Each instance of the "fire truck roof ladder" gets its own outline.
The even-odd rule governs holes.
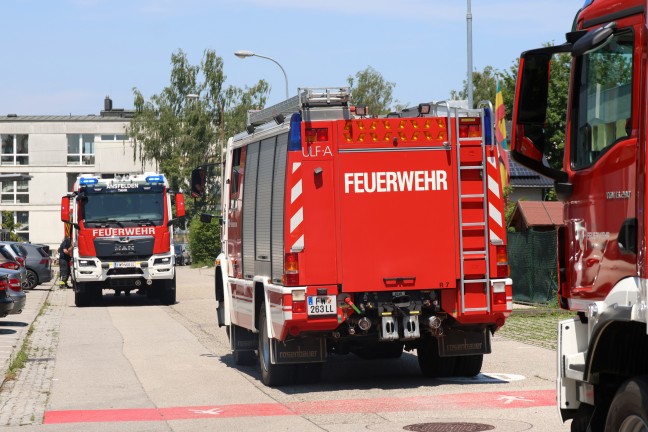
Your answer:
[[[297,96],[288,99],[277,104],[258,111],[248,111],[247,125],[256,127],[277,119],[281,116],[286,116],[299,111],[303,109],[307,110],[312,108],[329,107],[347,107],[350,97],[350,89],[347,87],[327,87],[323,88],[299,88]]]
[[[493,127],[491,123],[490,116],[484,115],[488,108],[492,114],[492,104],[488,102],[480,102],[478,106],[480,113],[482,134],[480,138],[480,144],[482,157],[479,165],[462,165],[461,156],[461,143],[474,142],[476,138],[462,138],[457,136],[456,155],[460,172],[458,185],[459,203],[459,242],[461,271],[460,275],[461,313],[472,312],[491,311],[491,297],[488,273],[490,268],[490,263],[488,250],[489,240],[488,213],[488,202],[487,198],[488,188],[488,178],[486,162],[486,128],[490,129],[491,141],[493,136]],[[465,284],[480,283],[485,285],[486,303],[486,308],[466,308],[465,299]],[[461,175],[463,171],[480,170],[482,192],[477,194],[462,194],[462,184]],[[470,256],[483,256],[485,261],[485,273],[483,278],[473,279],[465,279],[464,267],[465,261]],[[465,250],[464,239],[464,229],[478,228],[483,226],[484,250]],[[481,199],[482,207],[482,220],[477,222],[463,222],[463,208],[465,200]],[[459,131],[459,115],[455,111],[455,122],[457,135]]]

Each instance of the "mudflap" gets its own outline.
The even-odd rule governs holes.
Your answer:
[[[235,325],[230,325],[230,347],[232,350],[243,351],[255,351],[258,347],[258,334],[252,332],[242,327]]]
[[[272,364],[317,363],[326,361],[326,343],[325,338],[317,337],[301,337],[282,342],[275,339],[271,339],[271,360]]]
[[[439,339],[438,347],[439,347],[439,357],[448,357],[491,353],[490,334],[487,329],[469,331],[465,331],[453,329],[448,329]]]

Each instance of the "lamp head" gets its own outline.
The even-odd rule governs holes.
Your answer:
[[[239,50],[234,53],[235,55],[236,56],[240,58],[245,58],[250,57],[255,55],[255,53],[250,51],[243,50]]]

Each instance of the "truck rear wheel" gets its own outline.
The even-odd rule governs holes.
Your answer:
[[[163,305],[172,305],[176,303],[176,279],[174,274],[174,278],[170,280],[164,280],[160,294],[160,300]]]
[[[479,374],[481,370],[483,362],[483,354],[476,354],[478,355],[458,356],[456,362],[454,373],[455,376],[468,377],[473,377]]]
[[[289,383],[291,369],[289,365],[272,364],[270,358],[271,341],[267,334],[267,324],[265,308],[265,304],[262,302],[259,317],[259,348],[258,348],[262,382],[266,385],[272,387],[285,385]]]
[[[648,376],[644,376],[630,379],[624,382],[616,393],[613,399],[608,412],[605,430],[618,432],[643,431],[648,430]]]
[[[454,372],[456,363],[456,357],[440,357],[438,350],[438,342],[435,337],[421,339],[420,343],[417,349],[418,361],[422,374],[427,377],[445,377],[452,376]]]
[[[74,286],[75,296],[75,305],[78,307],[86,307],[92,305],[94,299],[92,295],[93,294],[88,283],[73,282]]]

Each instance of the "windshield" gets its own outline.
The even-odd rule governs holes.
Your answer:
[[[161,225],[164,220],[164,202],[165,194],[158,192],[147,192],[135,191],[137,192],[105,193],[98,194],[94,193],[88,193],[84,199],[83,212],[83,219],[86,224],[92,223],[99,224],[114,224],[123,225],[123,223],[131,222],[139,224],[152,225]]]
[[[631,123],[634,34],[628,31],[612,37],[610,41],[598,49],[582,56],[576,76],[576,92],[577,108],[575,112],[577,127],[571,155],[573,169],[580,169],[589,167],[617,142],[630,136],[632,128]]]

